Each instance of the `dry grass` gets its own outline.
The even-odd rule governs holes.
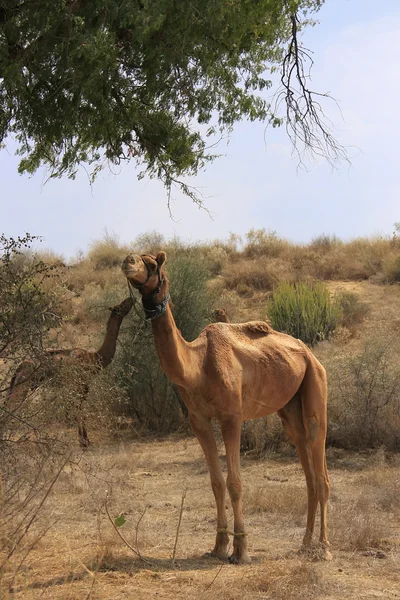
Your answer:
[[[258,599],[347,598],[394,598],[399,581],[400,547],[400,509],[396,494],[400,473],[400,466],[382,464],[380,455],[366,462],[363,470],[346,470],[331,457],[332,498],[329,512],[333,559],[332,563],[315,563],[309,558],[298,556],[295,551],[300,546],[305,524],[306,498],[304,476],[295,458],[279,457],[256,462],[243,458],[242,463],[246,502],[245,508],[249,549],[253,562],[251,566],[237,567],[201,557],[212,546],[216,526],[214,502],[201,451],[196,441],[190,438],[174,437],[163,441],[151,440],[110,445],[93,449],[63,473],[48,504],[46,516],[53,525],[46,537],[33,548],[23,569],[14,581],[12,598],[17,600],[62,599],[122,600],[134,596],[139,599],[150,598]],[[109,509],[113,517],[124,511],[126,523],[120,531],[135,549],[137,539],[140,551],[152,564],[142,563],[120,540],[106,517],[103,506],[107,488]],[[171,561],[182,494],[187,489],[178,543],[176,566]],[[3,598],[7,598],[7,580],[12,574],[13,563],[3,583]],[[376,558],[376,551],[383,553],[383,559]],[[385,505],[384,496],[393,499]],[[350,455],[355,462],[360,455]]]
[[[282,479],[276,478],[276,480],[268,481],[263,485],[251,487],[246,498],[245,504],[247,512],[252,513],[264,512],[282,516],[283,515],[292,517],[297,524],[299,521],[299,517],[303,517],[306,513],[306,491],[297,486],[290,485],[287,479]]]
[[[288,569],[279,564],[274,572],[264,576],[264,581],[261,581],[258,585],[259,590],[266,593],[265,598],[269,598],[277,600],[300,600],[302,599],[330,597],[334,594],[338,597],[342,594],[346,593],[348,587],[345,583],[334,582],[325,576],[324,569],[317,565],[304,563],[299,561],[299,563],[293,565]]]
[[[115,234],[110,234],[106,231],[101,240],[97,240],[92,242],[89,249],[88,256],[89,261],[92,263],[95,269],[101,269],[120,266],[124,258],[129,252],[129,247],[120,245],[118,238]]]
[[[252,295],[254,291],[269,291],[276,285],[279,279],[276,269],[272,268],[263,260],[256,260],[242,259],[234,264],[234,268],[230,264],[222,273],[224,280],[226,289],[236,289],[240,295]]]
[[[370,279],[375,282],[397,281],[400,256],[400,245],[394,238],[384,237],[361,238],[345,243],[332,236],[322,235],[305,245],[291,243],[278,237],[275,233],[262,230],[251,230],[244,240],[234,234],[227,242],[217,241],[190,247],[179,239],[166,240],[155,231],[139,236],[132,246],[137,251],[150,251],[154,253],[162,247],[167,250],[170,268],[177,257],[189,255],[191,251],[199,256],[209,272],[211,287],[219,291],[218,305],[225,307],[232,321],[265,318],[265,305],[268,295],[277,283],[283,280],[296,282],[315,278],[331,281],[360,281]],[[54,266],[57,277],[50,284],[56,282],[65,320],[82,328],[101,322],[101,309],[122,298],[127,293],[126,283],[121,275],[120,264],[130,248],[121,244],[116,236],[106,232],[102,239],[93,242],[86,256],[81,253],[78,259],[66,266],[64,259],[47,250],[39,256]],[[344,324],[343,342],[356,334],[359,324]],[[348,316],[360,320],[367,315],[361,315],[359,306],[352,305],[357,314]],[[30,255],[22,255],[21,261],[31,260]]]
[[[391,529],[388,520],[388,515],[383,512],[381,508],[375,505],[371,497],[367,495],[367,491],[363,489],[363,492],[353,500],[345,502],[337,502],[332,510],[330,521],[331,523],[330,528],[332,532],[332,541],[336,546],[340,546],[343,550],[354,551],[366,551],[372,549],[379,549],[388,547],[387,539],[390,534]]]

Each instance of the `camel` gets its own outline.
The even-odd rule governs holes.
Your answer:
[[[326,466],[325,447],[327,424],[327,390],[325,370],[304,343],[288,335],[274,331],[267,323],[259,321],[238,324],[220,323],[209,324],[192,343],[185,341],[175,323],[169,303],[169,285],[164,269],[166,253],[161,251],[156,255],[128,255],[123,262],[122,269],[130,287],[136,288],[141,295],[145,317],[151,321],[154,341],[162,368],[171,381],[177,385],[188,412],[192,429],[202,448],[209,468],[211,484],[217,506],[217,529],[214,550],[209,554],[226,560],[229,541],[229,534],[233,534],[233,553],[229,558],[232,563],[248,563],[247,540],[243,512],[243,494],[240,467],[240,439],[242,422],[277,412],[290,439],[295,445],[305,474],[308,496],[307,526],[300,551],[310,552],[317,508],[319,502],[321,517],[319,556],[327,561],[331,558],[327,533],[327,504],[329,493],[329,480]],[[211,423],[212,419],[219,421],[226,451],[227,477],[226,484],[230,497],[234,515],[233,533],[229,532],[225,502],[225,485]]]
[[[6,406],[19,407],[24,403],[30,391],[37,388],[44,380],[52,378],[62,366],[75,367],[78,372],[71,375],[78,380],[78,395],[80,400],[77,410],[78,434],[80,446],[87,449],[89,442],[85,421],[82,415],[82,407],[89,390],[87,379],[108,366],[112,361],[115,355],[117,339],[120,327],[124,318],[130,311],[133,305],[132,297],[128,297],[119,304],[110,309],[111,313],[108,319],[104,341],[100,348],[94,352],[79,348],[67,349],[45,349],[42,362],[28,357],[19,364],[11,381],[7,396]],[[83,373],[85,381],[79,381]]]
[[[215,322],[219,322],[230,323],[230,320],[224,308],[218,308],[213,311],[213,321]]]

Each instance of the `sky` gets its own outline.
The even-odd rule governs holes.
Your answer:
[[[324,103],[324,110],[334,124],[334,136],[348,149],[352,165],[344,163],[335,172],[325,161],[307,162],[307,169],[300,169],[284,129],[265,129],[264,124],[243,122],[236,126],[228,145],[221,143],[216,151],[222,155],[189,183],[201,187],[208,212],[200,209],[177,191],[172,204],[173,219],[169,214],[165,189],[158,181],[137,180],[138,171],[133,163],[113,172],[104,170],[91,188],[86,174],[82,171],[74,181],[66,179],[46,181],[46,171],[42,170],[31,177],[17,174],[18,159],[10,148],[0,151],[0,232],[14,236],[27,232],[45,237],[42,246],[71,259],[80,250],[86,251],[92,242],[101,238],[105,231],[117,235],[122,244],[128,244],[140,234],[153,230],[161,232],[168,238],[175,235],[192,242],[227,238],[230,232],[243,235],[252,228],[274,230],[281,236],[297,242],[305,242],[320,234],[334,234],[344,239],[380,234],[391,234],[400,218],[400,168],[398,163],[400,128],[400,2],[396,0],[327,0],[318,16],[319,24],[304,34],[304,44],[314,52],[313,88],[321,92],[329,92],[338,102],[340,110],[330,101]]]

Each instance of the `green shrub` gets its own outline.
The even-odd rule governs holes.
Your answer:
[[[120,336],[121,351],[116,361],[119,371],[118,378],[128,397],[128,412],[137,419],[142,426],[157,432],[167,432],[179,429],[186,423],[186,409],[175,386],[171,383],[161,369],[154,343],[151,325],[145,322],[132,310],[125,323],[125,329]],[[209,271],[205,262],[195,248],[187,248],[178,252],[174,258],[168,262],[167,267],[173,311],[177,326],[187,341],[193,341],[208,323],[215,301],[215,293],[207,285]],[[139,315],[143,314],[139,295],[137,308]]]
[[[331,301],[328,288],[321,282],[301,282],[295,283],[281,282],[276,289],[267,304],[267,315],[274,329],[291,335],[303,341],[311,346],[322,340],[327,339],[336,327],[340,314],[338,306]]]
[[[361,323],[369,313],[370,311],[369,305],[359,299],[359,297],[355,292],[344,291],[336,295],[335,301],[340,309],[341,314],[339,323],[345,327],[350,328]]]

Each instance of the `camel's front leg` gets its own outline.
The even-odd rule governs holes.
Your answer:
[[[247,543],[243,513],[243,496],[241,475],[240,468],[240,449],[241,421],[240,417],[235,417],[222,418],[221,423],[221,428],[226,450],[227,470],[228,470],[227,485],[231,500],[234,514],[234,533],[233,552],[229,560],[234,563],[249,563],[251,560],[247,552]]]
[[[212,489],[215,497],[217,509],[217,530],[215,546],[210,555],[223,559],[227,559],[227,549],[229,542],[229,537],[227,531],[227,519],[225,501],[225,483],[220,464],[217,447],[210,420],[197,418],[193,415],[190,415],[190,421],[192,429],[198,440],[203,450],[209,469]]]

